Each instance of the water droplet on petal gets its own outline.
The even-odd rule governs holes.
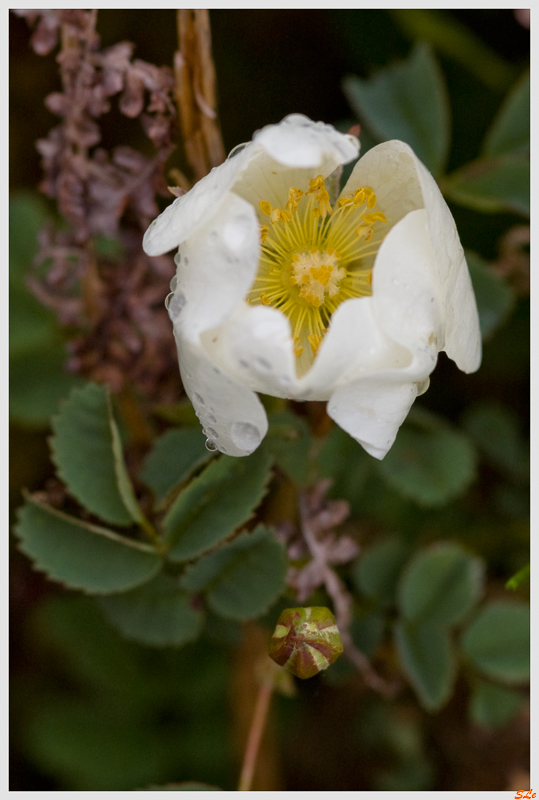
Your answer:
[[[174,296],[174,292],[172,290],[167,296],[165,299],[164,304],[166,309],[168,310],[171,301]]]
[[[232,149],[227,157],[227,160],[232,158],[244,149],[247,145],[247,143],[241,143]]]
[[[205,446],[208,451],[213,452],[217,451],[218,450],[217,446],[212,440],[208,438],[205,442]]]
[[[235,445],[242,450],[251,451],[255,449],[260,444],[262,437],[259,430],[253,424],[244,422],[235,422],[231,431],[233,440]]]

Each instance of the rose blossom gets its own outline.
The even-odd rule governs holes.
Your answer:
[[[259,446],[267,430],[267,416],[256,392],[293,400],[326,400],[328,414],[375,458],[385,457],[416,396],[426,389],[441,349],[465,372],[475,372],[481,361],[480,329],[472,285],[455,223],[434,179],[407,144],[396,140],[377,145],[358,161],[336,201],[330,196],[341,165],[356,159],[359,149],[358,139],[300,115],[290,115],[279,124],[267,126],[165,210],[150,226],[143,239],[146,253],[156,257],[179,246],[167,309],[173,324],[183,384],[208,437],[222,453],[246,456]]]

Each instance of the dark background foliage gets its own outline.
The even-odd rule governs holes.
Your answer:
[[[108,626],[93,600],[64,590],[44,579],[14,547],[11,560],[12,790],[103,790],[140,788],[151,783],[194,779],[233,789],[241,757],[241,740],[252,703],[245,668],[259,634],[253,630],[242,640],[239,625],[224,625],[209,615],[203,639],[180,649],[150,649],[122,639]],[[451,701],[435,715],[424,710],[410,689],[391,704],[381,699],[338,662],[326,675],[298,684],[296,699],[278,698],[261,759],[260,789],[319,790],[388,789],[493,790],[526,788],[529,740],[527,706],[518,705],[497,724],[480,725],[470,712],[469,669],[459,674]],[[391,493],[357,456],[353,478],[339,474],[344,450],[328,462],[336,496],[348,500],[361,545],[367,547],[397,532],[412,552],[440,538],[458,541],[483,560],[487,574],[487,599],[506,598],[505,581],[528,561],[527,486],[517,467],[480,432],[470,411],[494,400],[510,418],[509,448],[519,463],[526,459],[529,428],[529,297],[512,276],[503,277],[514,293],[512,310],[485,344],[483,365],[477,374],[465,377],[443,354],[421,406],[469,432],[480,455],[478,477],[464,494],[440,509],[420,508],[398,491]],[[346,129],[358,121],[341,86],[349,74],[363,78],[407,55],[425,31],[412,11],[212,10],[211,21],[221,126],[226,150],[250,139],[254,130],[296,111]],[[449,89],[452,131],[447,173],[476,158],[482,141],[507,91],[529,63],[529,33],[510,10],[446,11],[447,37],[432,34],[431,42]],[[43,175],[34,141],[45,137],[58,120],[44,107],[44,96],[61,88],[54,56],[40,57],[30,49],[28,25],[15,15],[10,17],[10,190],[34,192]],[[158,66],[171,64],[177,44],[173,10],[99,10],[98,29],[104,48],[126,39],[136,44],[135,56]],[[22,503],[21,487],[34,490],[50,485],[54,475],[47,445],[48,425],[25,422],[15,413],[11,428],[10,501],[14,510]],[[525,223],[522,215],[506,211],[489,214],[451,202],[463,245],[489,263],[499,259],[501,239],[511,227]],[[114,111],[102,119],[103,147],[127,144],[151,156],[152,146],[136,122]],[[363,596],[363,646],[392,667],[391,648],[375,626],[391,624],[397,612],[391,603],[382,623]],[[169,164],[188,173],[188,166],[180,147]],[[527,583],[517,589],[521,600],[527,599]],[[364,150],[372,140],[372,131],[365,130]]]

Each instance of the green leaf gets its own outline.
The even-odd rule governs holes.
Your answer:
[[[187,561],[199,555],[229,536],[238,528],[250,519],[266,492],[271,473],[271,457],[262,447],[249,457],[241,458],[222,456],[209,464],[175,500],[164,520],[164,528],[166,541],[170,548],[168,557],[173,561]]]
[[[316,464],[322,477],[332,478],[332,496],[345,500],[350,503],[351,514],[357,516],[362,513],[364,503],[362,491],[373,469],[372,459],[366,452],[355,440],[339,427],[335,426],[326,438],[321,447],[316,460]]]
[[[199,428],[179,428],[168,430],[155,441],[152,449],[147,456],[140,476],[144,483],[152,489],[158,504],[162,504],[173,489],[188,478],[192,472],[212,458],[212,453],[205,448],[205,438],[201,433]]]
[[[417,624],[434,623],[441,625],[453,625],[461,621],[478,600],[483,590],[484,574],[484,567],[481,560],[470,555],[457,544],[448,542],[434,544],[417,552],[402,574],[398,592],[398,606],[402,615],[408,622]]]
[[[359,558],[356,562],[353,571],[353,579],[359,591],[384,606],[394,605],[397,582],[404,565],[410,554],[410,547],[397,537],[387,539],[370,547]]]
[[[508,580],[505,585],[505,588],[512,590],[516,590],[525,580],[529,580],[530,576],[530,565],[529,563],[521,569]]]
[[[475,404],[467,410],[463,418],[463,425],[476,442],[479,448],[492,464],[513,480],[527,482],[529,478],[530,455],[529,448],[521,436],[519,418],[509,407],[494,400]]]
[[[360,120],[364,123],[382,140],[399,139],[409,144],[420,159],[435,174],[441,174],[447,158],[450,135],[449,103],[442,73],[428,45],[421,43],[416,45],[407,60],[396,63],[380,71],[368,80],[352,77],[345,78],[343,85],[343,90],[352,108]]]
[[[69,395],[73,388],[82,383],[79,377],[68,374],[65,370],[66,354],[64,344],[45,341],[45,346],[10,359],[10,381],[9,386],[10,418],[25,426],[36,427],[48,427],[52,416],[57,410],[60,401]]]
[[[511,89],[485,138],[482,151],[484,155],[494,156],[508,154],[529,154],[530,150],[530,74],[528,69]]]
[[[525,698],[518,690],[481,681],[472,688],[469,705],[469,712],[471,720],[477,725],[491,729],[499,728],[510,722],[523,706]]]
[[[277,540],[272,530],[259,526],[251,533],[244,532],[230,543],[223,546],[187,568],[182,583],[185,589],[192,592],[206,592],[209,607],[218,614],[224,617],[242,621],[260,616],[276,601],[285,588],[285,581],[287,569],[287,559],[284,546]]]
[[[104,594],[129,590],[146,582],[158,572],[161,566],[161,558],[150,546],[125,538],[109,530],[80,521],[30,498],[18,511],[18,522],[14,530],[20,541],[20,550],[33,560],[36,568],[46,573],[48,577],[74,589],[80,589],[89,593]]]
[[[106,617],[123,636],[147,645],[158,646],[180,646],[199,637],[204,621],[204,612],[193,605],[191,596],[179,587],[178,581],[167,575],[159,574],[155,578],[134,590],[117,595],[100,598],[99,604]]]
[[[38,234],[47,220],[48,214],[46,206],[42,199],[39,195],[26,192],[16,192],[10,197],[9,212],[9,247],[10,281],[23,286],[25,277],[32,264],[34,258],[37,252],[38,242]]]
[[[468,208],[487,213],[510,212],[529,217],[530,213],[530,165],[528,157],[520,155],[506,155],[485,157],[474,161],[447,176],[441,184],[442,191],[451,200]]]
[[[442,421],[435,421],[432,427],[411,425],[411,420],[420,418],[415,414],[400,430],[393,446],[383,460],[376,465],[379,472],[388,483],[403,495],[423,506],[441,506],[463,493],[474,480],[476,472],[476,453],[467,437],[458,431],[445,426]]]
[[[132,509],[126,505],[122,492],[126,495],[126,472],[118,480],[118,444],[113,445],[113,433],[109,416],[109,401],[106,387],[88,383],[83,388],[74,390],[52,422],[53,434],[51,441],[52,457],[58,469],[58,474],[74,497],[90,511],[109,523],[117,525],[129,525],[133,522]]]
[[[21,358],[38,350],[41,354],[45,347],[58,345],[60,340],[57,321],[52,311],[42,306],[26,287],[17,284],[9,286],[9,352],[10,358]]]
[[[394,630],[396,645],[402,665],[422,704],[428,711],[435,711],[442,707],[450,698],[456,673],[456,662],[452,651],[450,639],[447,630],[435,624],[419,625],[403,622],[397,622]]]
[[[124,458],[122,444],[120,437],[119,431],[113,416],[112,407],[110,396],[107,391],[107,407],[109,427],[112,440],[112,449],[116,482],[117,487],[124,505],[128,512],[131,519],[143,527],[147,527],[148,523],[137,501],[132,483],[128,473]]]
[[[463,655],[471,665],[489,677],[508,683],[516,683],[528,681],[530,671],[530,610],[528,605],[515,602],[494,601],[482,609],[476,618],[465,630],[461,643]]]
[[[515,290],[490,268],[487,262],[475,253],[467,250],[466,257],[477,303],[482,340],[490,338],[493,334],[508,318],[516,304]]]
[[[274,457],[276,464],[294,481],[301,487],[305,487],[309,482],[311,475],[311,467],[310,454],[313,444],[313,437],[309,427],[305,420],[293,413],[284,411],[282,412],[275,412],[268,415],[269,427],[264,443]]]

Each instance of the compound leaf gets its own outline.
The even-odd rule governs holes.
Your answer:
[[[80,589],[88,593],[103,594],[126,591],[144,583],[154,576],[161,567],[161,558],[150,546],[128,539],[112,531],[85,523],[30,498],[18,511],[18,521],[15,531],[20,541],[20,549],[33,560],[36,568],[44,572],[52,579],[58,581],[71,588]]]
[[[273,531],[259,525],[252,533],[245,532],[229,543],[201,559],[195,564],[187,568],[182,583],[184,588],[193,592],[205,592],[210,608],[221,616],[237,620],[252,619],[264,613],[271,604],[276,601],[284,589],[287,569],[287,560],[284,547],[276,538]]]
[[[170,548],[168,557],[173,561],[184,561],[194,558],[229,536],[250,518],[266,492],[271,472],[272,457],[264,448],[260,448],[247,458],[222,456],[209,464],[175,500],[164,520],[165,539]]]

